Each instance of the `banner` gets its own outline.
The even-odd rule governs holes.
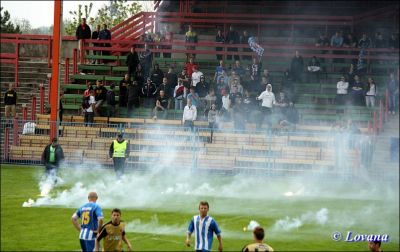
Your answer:
[[[262,56],[264,52],[264,47],[263,49],[260,45],[259,46],[256,42],[254,37],[249,37],[248,42],[249,46],[252,50],[252,51],[256,52],[259,57],[263,57]]]

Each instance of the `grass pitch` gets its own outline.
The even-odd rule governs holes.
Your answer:
[[[242,230],[254,219],[266,229],[266,242],[276,250],[290,251],[364,251],[368,250],[366,242],[334,242],[331,237],[334,231],[341,231],[345,237],[349,230],[356,234],[389,234],[390,241],[382,244],[383,251],[399,251],[399,218],[398,185],[393,186],[393,192],[385,193],[375,191],[367,186],[359,186],[349,183],[347,188],[340,184],[330,183],[330,187],[306,187],[304,192],[293,190],[292,194],[304,194],[298,197],[285,197],[281,193],[292,188],[291,183],[268,177],[255,178],[247,177],[239,178],[220,175],[202,175],[192,174],[190,180],[172,180],[173,176],[154,174],[147,175],[130,173],[131,178],[122,185],[115,182],[113,172],[105,169],[94,169],[89,172],[65,168],[61,173],[61,177],[65,180],[64,184],[53,189],[48,199],[40,206],[25,208],[21,205],[30,198],[36,200],[40,191],[38,183],[44,167],[1,165],[1,251],[41,251],[80,250],[77,232],[72,225],[70,219],[75,209],[86,201],[86,195],[89,189],[96,189],[99,194],[99,203],[103,208],[105,220],[110,220],[110,212],[113,207],[120,207],[122,211],[122,218],[127,224],[127,236],[136,251],[193,251],[193,239],[190,249],[184,246],[186,228],[191,217],[197,213],[197,205],[200,200],[210,201],[210,215],[216,219],[222,231],[224,251],[238,251],[252,241],[252,234]],[[322,209],[329,211],[323,216],[318,216]],[[217,249],[218,241],[214,239],[213,250]],[[334,187],[334,192],[326,193]],[[382,198],[375,197],[382,194]],[[277,224],[280,219],[281,226]]]

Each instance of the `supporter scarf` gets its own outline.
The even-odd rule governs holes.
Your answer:
[[[254,37],[249,37],[248,41],[249,47],[250,47],[252,51],[256,52],[259,57],[261,57],[262,56],[264,52],[264,48],[263,48],[258,44],[256,42]]]

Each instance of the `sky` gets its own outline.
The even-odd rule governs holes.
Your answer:
[[[54,17],[53,13],[54,9],[54,1],[1,1],[1,6],[4,7],[3,11],[6,10],[9,12],[12,20],[17,19],[21,19],[23,18],[29,20],[32,28],[37,28],[43,26],[49,26],[53,23]],[[78,9],[79,4],[85,5],[91,2],[93,3],[92,12],[91,10],[92,17],[96,14],[98,9],[102,7],[104,4],[108,4],[109,1],[67,1],[63,0],[63,19],[72,18],[68,11],[73,11]],[[142,9],[147,10],[151,10],[151,8],[153,1],[138,1],[142,5]]]

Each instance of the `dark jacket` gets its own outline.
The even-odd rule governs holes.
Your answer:
[[[153,71],[151,73],[151,81],[156,84],[157,88],[162,82],[164,77],[164,74],[162,70],[160,69],[153,69]]]
[[[100,32],[96,30],[92,32],[91,40],[92,39],[98,39],[99,38],[99,34]]]
[[[107,93],[106,98],[108,106],[109,105],[114,106],[118,103],[116,103],[115,94],[114,90],[108,90]]]
[[[140,88],[141,87],[137,84],[130,83],[128,87],[128,101],[133,101],[139,99],[141,91]]]
[[[5,93],[4,98],[4,104],[7,105],[16,105],[17,95],[18,94],[14,91],[16,90],[10,90],[12,91],[7,90]]]
[[[106,100],[107,89],[103,86],[99,87],[101,88],[96,87],[95,90],[95,100],[97,101],[102,100]]]
[[[56,145],[55,150],[55,163],[53,163],[57,166],[59,166],[60,162],[64,159],[64,155],[62,147],[60,145]],[[50,144],[46,146],[42,154],[41,160],[43,164],[47,164],[49,163],[50,153],[50,148],[51,144]]]
[[[155,87],[154,83],[149,83],[151,84],[146,83],[145,84],[142,89],[143,98],[144,97],[151,98],[155,97],[155,95],[157,91],[156,86]]]
[[[91,39],[91,31],[90,27],[86,24],[85,23],[84,29],[81,24],[77,27],[76,33],[76,37],[78,40],[81,39]]]
[[[127,56],[126,61],[126,65],[134,68],[134,71],[139,63],[139,58],[137,52],[131,53],[130,51],[129,54]]]
[[[125,78],[121,80],[119,84],[119,106],[126,107],[128,95],[128,87],[131,83],[131,81],[129,80],[125,80]]]

